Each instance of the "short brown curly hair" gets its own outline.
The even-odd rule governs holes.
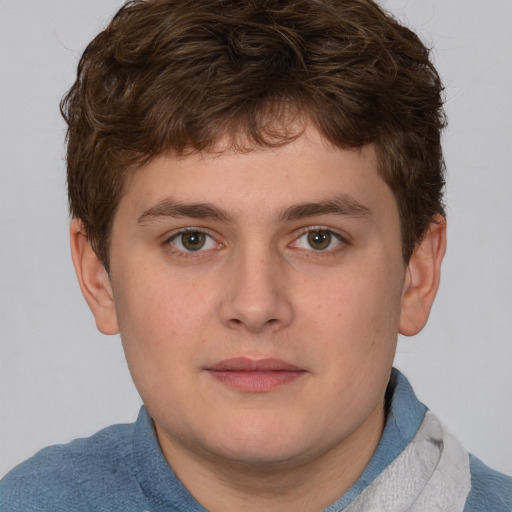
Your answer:
[[[302,133],[296,126],[314,125],[327,140],[341,148],[356,148],[373,143],[377,153],[380,174],[394,194],[400,212],[404,261],[408,261],[416,246],[437,214],[444,215],[442,196],[444,185],[444,164],[439,136],[445,124],[442,95],[443,87],[428,50],[415,33],[405,27],[370,0],[129,0],[106,27],[87,47],[79,63],[76,82],[62,100],[61,110],[68,125],[67,140],[68,193],[72,217],[81,219],[96,253],[108,269],[110,236],[114,214],[124,190],[127,176],[133,169],[164,153],[178,155],[213,150],[221,138],[231,140],[231,150],[247,151],[255,147],[273,147],[288,143]]]

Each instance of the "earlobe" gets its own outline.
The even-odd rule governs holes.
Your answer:
[[[427,233],[415,250],[408,264],[402,299],[399,333],[408,336],[414,335],[422,330],[428,319],[432,305],[438,289],[440,280],[441,265],[446,249],[446,220],[439,214],[431,224]]]
[[[118,334],[118,326],[110,280],[103,264],[90,245],[88,237],[82,223],[79,219],[73,219],[70,226],[70,238],[72,258],[81,291],[95,318],[97,327],[103,334]]]

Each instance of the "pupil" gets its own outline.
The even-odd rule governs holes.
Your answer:
[[[182,241],[185,248],[191,251],[196,251],[200,249],[204,246],[205,242],[205,237],[204,233],[198,232],[191,232],[184,235]]]
[[[331,233],[327,231],[313,231],[308,234],[308,241],[311,247],[318,250],[322,250],[327,248],[330,244],[331,240]]]

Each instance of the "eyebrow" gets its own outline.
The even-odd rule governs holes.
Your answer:
[[[276,216],[277,221],[293,221],[315,216],[332,214],[337,215],[362,218],[372,216],[372,211],[349,195],[342,194],[326,200],[315,202],[305,202],[290,206]],[[225,210],[209,203],[200,202],[188,203],[176,202],[171,199],[164,199],[140,215],[137,222],[142,223],[152,218],[164,217],[206,219],[230,223],[233,222],[233,217]]]
[[[142,213],[139,217],[137,222],[142,223],[150,218],[163,217],[208,219],[225,222],[232,222],[232,218],[230,214],[224,210],[208,203],[197,202],[191,203],[176,202],[170,199],[165,199]]]
[[[336,215],[360,218],[368,217],[372,215],[372,211],[367,207],[360,203],[351,196],[346,194],[341,194],[330,199],[317,202],[308,202],[302,203],[288,207],[278,216],[278,220],[288,221],[301,219],[314,216],[332,214]]]

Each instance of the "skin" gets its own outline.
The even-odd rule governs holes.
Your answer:
[[[322,510],[344,493],[363,471],[378,443],[385,422],[384,395],[395,351],[398,332],[412,336],[425,325],[439,282],[440,265],[445,249],[445,222],[440,218],[432,225],[408,264],[402,258],[399,215],[393,194],[378,174],[373,149],[343,150],[326,143],[312,128],[294,142],[278,149],[257,149],[241,155],[228,150],[210,154],[195,154],[182,158],[160,156],[131,176],[114,218],[111,245],[111,279],[92,250],[79,220],[72,221],[71,232],[72,253],[82,291],[94,314],[98,328],[106,334],[120,333],[132,377],[154,422],[163,453],[188,490],[210,511],[294,510]],[[242,357],[253,362],[274,358],[298,369],[293,372],[263,372],[231,373],[211,371],[221,361]],[[192,252],[186,248],[204,234],[205,245]],[[188,227],[194,234],[179,234]]]

